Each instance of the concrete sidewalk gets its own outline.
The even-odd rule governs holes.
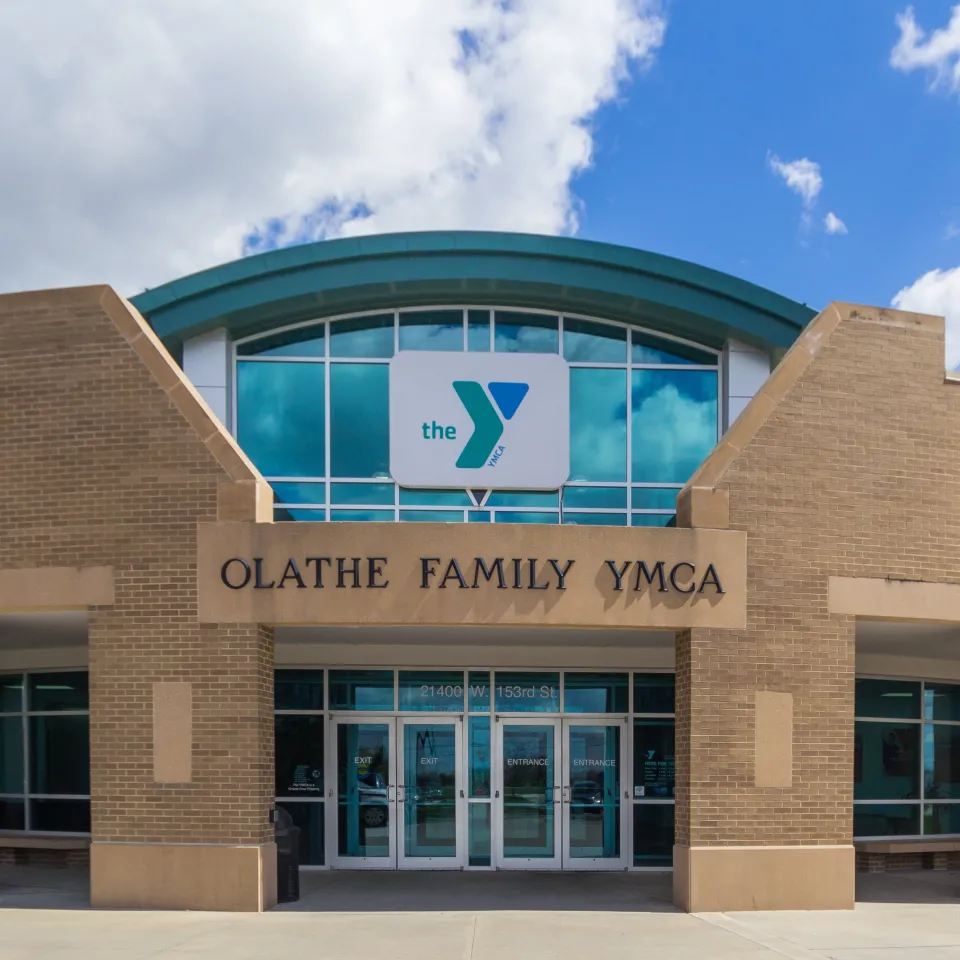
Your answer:
[[[318,960],[375,957],[379,960],[618,960],[648,956],[663,960],[791,957],[795,960],[935,960],[960,959],[960,874],[932,872],[861,877],[858,907],[851,912],[759,913],[685,915],[669,903],[670,877],[664,874],[393,874],[303,873],[301,900],[262,915],[105,911],[86,908],[86,878],[67,871],[0,867],[0,956],[5,960],[217,960],[287,960],[296,955]]]

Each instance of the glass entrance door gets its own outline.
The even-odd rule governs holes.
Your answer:
[[[458,869],[465,864],[466,803],[463,776],[463,722],[461,717],[438,717],[429,719],[399,719],[399,724],[402,755],[398,791],[402,832],[399,849],[399,866],[410,868]]]
[[[569,869],[614,869],[626,867],[623,833],[622,773],[624,758],[626,725],[605,720],[563,720],[563,867]]]
[[[396,721],[392,718],[366,718],[352,717],[348,719],[334,718],[332,734],[335,746],[336,784],[336,855],[333,859],[333,866],[350,868],[389,869],[396,867]]]
[[[560,720],[524,719],[504,719],[497,722],[499,759],[494,794],[494,814],[498,822],[495,865],[502,869],[557,869],[561,862],[559,799],[561,785],[560,748]]]

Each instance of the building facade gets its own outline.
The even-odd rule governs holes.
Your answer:
[[[955,546],[957,389],[945,371],[942,319],[838,303],[819,313],[739,280],[672,259],[578,240],[448,232],[322,243],[241,260],[123,300],[106,286],[0,296],[0,482],[6,506],[0,529],[0,858],[89,857],[94,905],[261,910],[276,902],[276,809],[300,827],[301,863],[312,869],[673,870],[675,901],[687,910],[851,907],[856,866],[947,864],[960,847],[960,666],[954,644],[960,612],[960,562]]]

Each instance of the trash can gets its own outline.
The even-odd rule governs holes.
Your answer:
[[[278,861],[277,866],[277,895],[278,903],[287,903],[299,900],[299,843],[300,829],[296,827],[290,814],[282,808],[277,808],[276,839]]]

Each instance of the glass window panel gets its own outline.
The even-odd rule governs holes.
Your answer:
[[[322,483],[293,483],[271,482],[274,493],[274,502],[286,504],[326,504],[326,486]]]
[[[337,358],[388,358],[394,355],[394,318],[392,313],[346,320],[334,321],[330,327],[330,356]]]
[[[578,525],[627,526],[627,515],[612,513],[578,513],[564,511],[563,524]]]
[[[21,717],[2,717],[0,721],[0,793],[10,793],[19,794],[24,792],[23,745],[23,721]]]
[[[960,685],[931,682],[927,682],[924,686],[924,715],[926,719],[946,721],[960,721]]]
[[[323,670],[276,670],[274,676],[275,710],[323,710]]]
[[[640,482],[685,483],[717,443],[717,374],[713,371],[653,370],[633,370],[632,378],[632,481]]]
[[[635,867],[670,867],[673,863],[674,828],[675,809],[673,804],[634,803],[633,808],[634,845],[633,862]]]
[[[275,796],[324,796],[324,720],[323,716],[303,716],[279,715],[274,717],[275,743]]]
[[[564,676],[563,702],[565,711],[575,713],[627,713],[629,709],[629,678],[627,673],[573,673],[567,672]]]
[[[472,671],[468,675],[469,697],[468,710],[473,711],[490,711],[490,673],[486,671]]]
[[[675,774],[674,720],[634,720],[634,777],[633,794],[635,799],[670,798],[674,796]]]
[[[331,487],[331,504],[356,504],[393,505],[395,498],[395,489],[393,483],[333,483]]]
[[[346,722],[341,720],[336,724],[337,736],[337,844],[340,855],[386,858],[391,854],[390,834],[393,809],[390,796],[391,738],[392,721],[380,722]]]
[[[921,714],[921,686],[919,682],[912,682],[892,680],[859,679],[855,680],[855,716],[860,717],[893,718],[919,718]]]
[[[946,799],[960,799],[960,726],[953,726],[925,724],[923,732],[924,742],[923,752],[924,758],[924,798],[929,800]]]
[[[403,711],[431,711],[464,712],[464,671],[422,671],[399,671],[399,709]]]
[[[960,804],[935,804],[924,806],[923,821],[923,833],[929,835],[960,834]]]
[[[344,522],[392,522],[394,519],[394,512],[382,510],[350,510],[342,509],[340,510],[331,510],[330,520]]]
[[[559,492],[526,492],[492,491],[485,505],[487,507],[524,507],[528,508],[559,507]]]
[[[524,672],[496,671],[494,687],[496,712],[560,712],[560,678],[558,672]]]
[[[324,509],[301,509],[275,508],[274,513],[275,522],[289,522],[293,521],[302,522],[321,522],[326,520],[326,513]]]
[[[627,466],[627,371],[620,369],[571,368],[570,376],[570,481],[625,481]]]
[[[329,688],[330,710],[394,710],[394,676],[392,670],[331,670],[329,676]]]
[[[468,522],[481,522],[490,523],[490,512],[486,511],[475,511],[468,513]]]
[[[84,715],[65,715],[61,716],[30,716],[30,792],[37,794],[67,794],[84,795],[90,792],[89,716]]]
[[[87,672],[69,672],[67,673],[46,673],[29,675],[29,711],[85,710],[89,708],[88,677]]]
[[[321,802],[310,803],[278,802],[277,806],[290,814],[295,826],[299,828],[299,864],[306,866],[321,866],[325,864],[324,832],[324,818],[325,804]]]
[[[275,363],[237,362],[237,427],[239,444],[264,476],[325,476],[325,365],[313,363]]]
[[[476,352],[490,352],[490,316],[489,311],[471,310],[468,314],[468,350]]]
[[[854,799],[878,799],[893,800],[918,799],[920,795],[920,724],[856,721],[855,726],[854,759]]]
[[[855,838],[898,836],[914,836],[920,834],[920,818],[921,808],[919,804],[854,804],[853,833]]]
[[[588,487],[566,486],[563,491],[563,505],[565,509],[590,508],[604,508],[625,509],[627,505],[627,491],[625,487]]]
[[[25,830],[25,801],[20,799],[0,798],[0,830]]]
[[[565,359],[571,362],[592,362],[625,363],[627,356],[627,330],[623,328],[565,317],[563,335]]]
[[[41,799],[30,801],[31,829],[35,831],[79,833],[89,833],[91,829],[90,800],[63,800]]]
[[[491,866],[491,816],[489,803],[472,803],[468,805],[469,817],[469,865],[475,867]]]
[[[331,371],[331,477],[389,477],[389,418],[388,383],[389,367],[385,364],[333,364]]]
[[[325,356],[324,325],[320,325],[286,331],[237,345],[237,356],[246,356],[257,355],[261,356],[314,358]]]
[[[462,523],[464,516],[462,511],[400,510],[400,522],[427,522],[450,523]]]
[[[633,513],[631,516],[631,526],[662,527],[675,526],[675,514],[666,515],[664,514],[645,514]]]
[[[631,359],[634,364],[678,364],[717,365],[718,358],[716,354],[712,354],[683,344],[655,337],[633,329],[632,338]]]
[[[469,721],[469,797],[474,798],[491,798],[491,761],[490,716],[470,716]]]
[[[512,512],[498,511],[495,516],[496,523],[518,523],[541,524],[559,524],[559,514],[555,513],[525,512],[520,511]]]
[[[632,488],[631,495],[631,508],[636,509],[663,509],[675,512],[677,494],[681,492],[679,488],[640,488]]]
[[[442,351],[464,351],[463,310],[434,310],[430,311],[405,312],[400,314],[399,345],[400,350]]]
[[[675,678],[673,674],[634,674],[634,695],[633,712],[640,714],[673,714],[675,710]]]
[[[500,352],[531,353],[558,353],[559,343],[559,324],[557,316],[501,311],[495,311],[495,351]]]
[[[439,490],[417,490],[400,488],[400,506],[408,506],[471,507],[473,503],[466,491],[455,490],[451,491]]]
[[[22,710],[23,674],[13,674],[11,675],[0,675],[0,712],[18,712]]]

